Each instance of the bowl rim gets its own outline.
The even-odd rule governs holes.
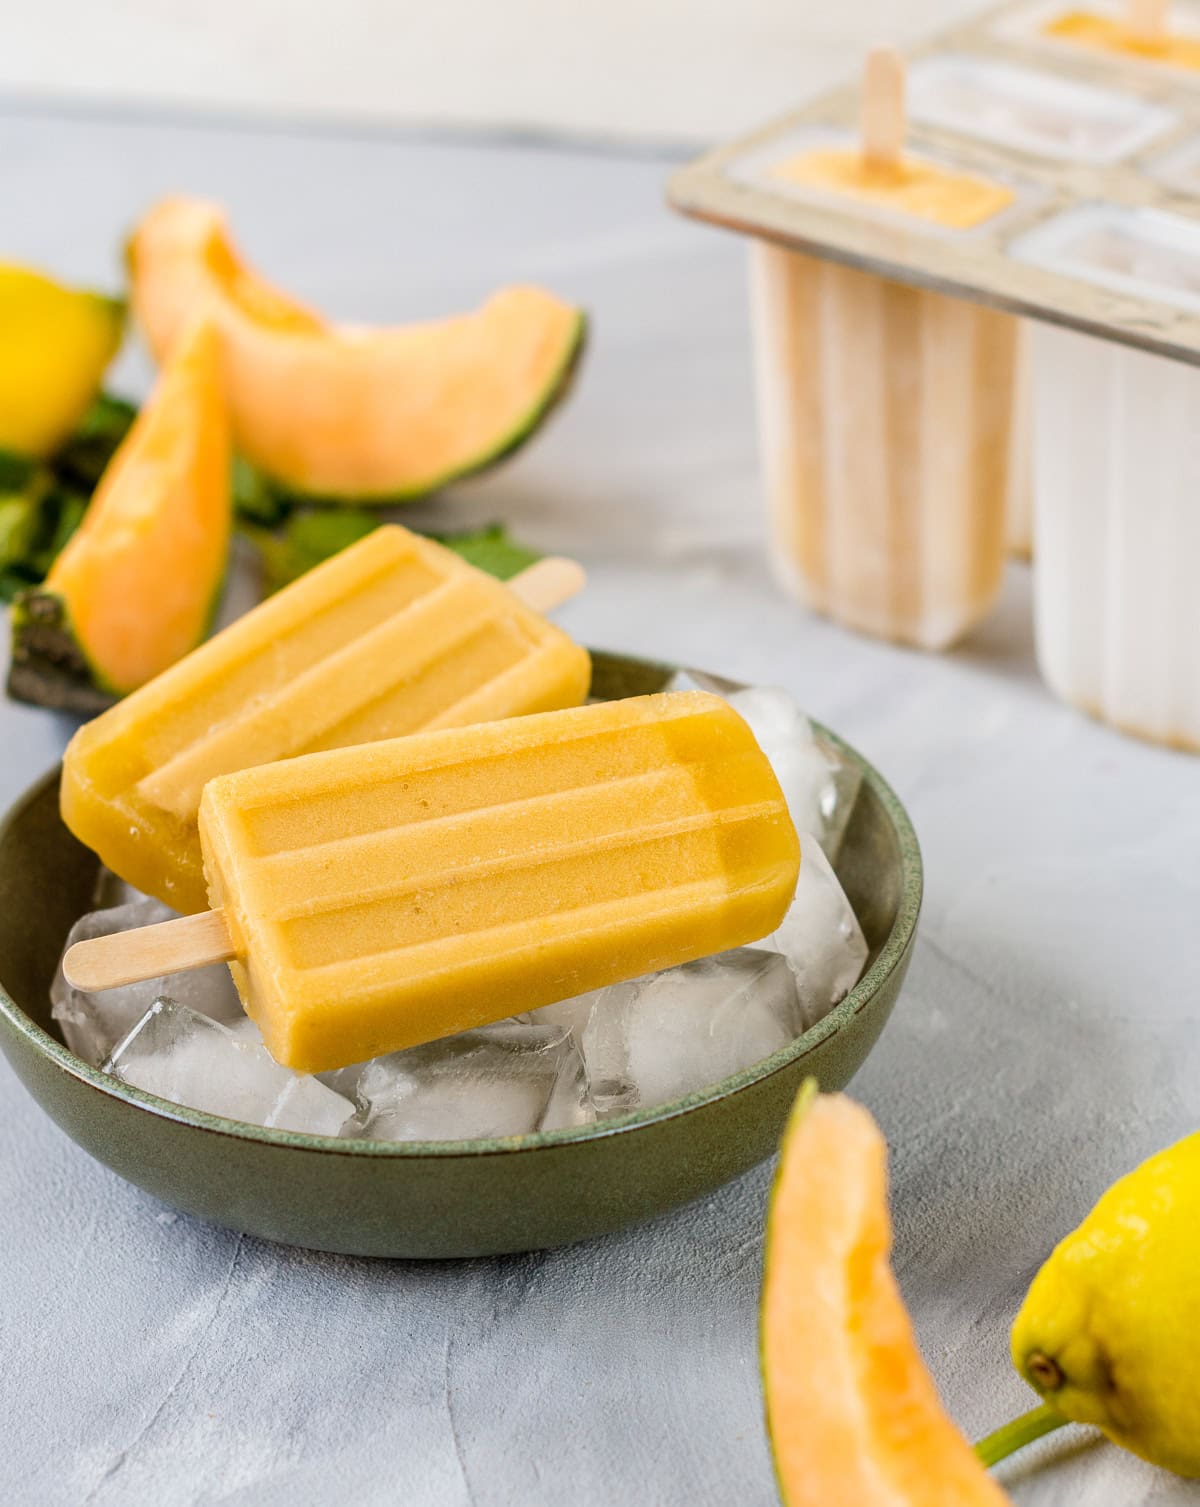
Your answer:
[[[900,893],[895,920],[874,962],[846,997],[816,1024],[766,1058],[686,1096],[590,1124],[509,1137],[451,1141],[382,1141],[324,1136],[250,1124],[179,1105],[128,1084],[86,1063],[36,1022],[9,996],[0,979],[0,1015],[30,1046],[84,1086],[154,1116],[206,1133],[319,1155],[409,1160],[505,1156],[569,1147],[622,1135],[656,1124],[685,1117],[717,1101],[732,1098],[802,1061],[853,1021],[907,954],[915,934],[923,896],[923,864],[916,832],[902,802],[872,764],[851,745],[813,718],[812,726],[860,769],[863,777],[881,803],[897,837],[900,863]],[[0,819],[0,839],[61,777],[61,763],[34,781]],[[672,670],[632,656],[620,656],[643,666]]]

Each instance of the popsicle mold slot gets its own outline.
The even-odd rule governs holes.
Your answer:
[[[1052,160],[1077,163],[1110,164],[1131,156],[1174,127],[1177,117],[1167,108],[1133,96],[1029,68],[978,57],[948,54],[925,58],[914,63],[909,74],[908,111],[914,121]]]
[[[1100,61],[1168,72],[1200,82],[1200,16],[1194,7],[1162,0],[1084,0],[1080,4],[1057,0],[1001,16],[994,29],[1002,36],[1013,36]]]
[[[1015,239],[1009,253],[1016,259],[1134,297],[1172,305],[1191,312],[1200,312],[1200,222],[1162,211],[1090,203],[1072,208]]]
[[[1144,167],[1147,174],[1169,188],[1200,200],[1200,136],[1193,136],[1155,157]]]
[[[761,242],[751,242],[751,280],[761,439],[775,571],[782,583],[808,606],[862,632],[927,648],[947,647],[985,615],[1001,583],[1005,553],[1017,322],[1007,315]]]
[[[1200,410],[1200,369],[1041,324],[1033,331],[1036,639],[1039,662],[1048,684],[1063,699],[1134,736],[1200,752],[1200,592],[1197,581],[1200,541],[1200,447],[1196,442],[1196,417]]]

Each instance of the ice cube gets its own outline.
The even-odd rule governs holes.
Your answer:
[[[598,1115],[603,1117],[635,1108],[659,1105],[708,1086],[767,1057],[793,1039],[799,1030],[797,983],[783,956],[741,947],[598,991],[583,1037],[584,1059]]]
[[[592,992],[572,997],[540,1008],[526,1017],[529,1022],[545,1026],[552,1025],[564,1028],[579,1040],[590,1016],[592,1007],[599,991]]]
[[[143,893],[111,871],[102,864],[98,870],[92,898],[92,910],[105,910],[148,899]]]
[[[104,1063],[104,1070],[127,1083],[175,1103],[252,1124],[337,1137],[353,1113],[353,1104],[311,1076],[298,1074],[277,1064],[264,1046],[256,1027],[245,1018],[233,1029],[171,998],[158,998]]]
[[[565,1026],[534,1022],[507,1021],[373,1060],[364,1067],[358,1086],[359,1126],[364,1137],[380,1140],[469,1140],[521,1135],[569,1123],[581,1123],[590,1113],[584,1096],[583,1066],[577,1046]]]
[[[52,1015],[62,1028],[64,1040],[73,1052],[91,1065],[99,1065],[119,1041],[126,1036],[159,996],[170,997],[213,1019],[231,1023],[244,1015],[228,969],[222,964],[93,993],[75,989],[64,978],[61,961],[51,986]],[[65,945],[171,919],[177,914],[156,900],[142,897],[125,904],[87,914],[74,924]]]
[[[694,668],[682,668],[673,674],[664,689],[669,692],[701,691],[727,698],[735,693],[746,689],[744,683]]]
[[[792,696],[781,688],[755,687],[734,692],[726,698],[747,722],[776,773],[797,831],[813,834],[834,862],[837,858],[861,782],[861,771],[845,759],[831,742],[817,731]]]
[[[857,983],[870,951],[860,926],[838,879],[819,844],[801,832],[802,855],[798,885],[793,902],[777,931],[754,945],[756,949],[769,949],[784,956],[795,976],[799,991],[800,1027],[806,1030],[825,1016]]]

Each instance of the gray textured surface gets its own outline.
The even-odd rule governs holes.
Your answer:
[[[593,571],[589,590],[562,619],[588,641],[677,657],[751,680],[783,682],[880,765],[910,806],[926,851],[929,897],[917,956],[895,1020],[853,1090],[879,1117],[893,1144],[898,1271],[930,1363],[962,1427],[978,1435],[1029,1402],[1006,1363],[1006,1325],[1035,1266],[1117,1172],[1196,1125],[1200,1046],[1195,918],[1200,900],[1200,762],[1121,740],[1054,703],[1032,669],[1026,572],[1015,568],[999,612],[958,653],[935,659],[855,639],[798,611],[770,587],[762,558],[740,253],[734,240],[671,220],[659,205],[663,164],[589,154],[36,118],[0,112],[0,190],[8,206],[3,249],[93,281],[113,275],[117,236],[152,194],[181,186],[225,198],[251,252],[283,282],[345,316],[399,319],[463,305],[509,277],[545,279],[595,312],[595,343],[575,400],[538,447],[497,476],[459,490],[442,516],[508,519],[530,540],[579,553]],[[768,1504],[775,1501],[761,1425],[754,1353],[766,1168],[678,1216],[594,1245],[526,1258],[447,1265],[370,1263],[276,1249],[179,1218],[93,1164],[44,1119],[0,1066],[0,1415],[5,1501],[19,1507],[343,1504]],[[1078,1433],[1049,1440],[1004,1477],[1021,1507],[1126,1507],[1200,1501],[1200,1492]],[[38,710],[0,707],[0,802],[5,803],[57,756],[70,724]]]

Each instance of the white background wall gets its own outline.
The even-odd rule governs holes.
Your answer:
[[[868,41],[905,41],[980,7],[980,0],[7,0],[0,29],[0,93],[58,97],[411,122],[544,128],[605,136],[705,140],[749,126],[851,71]]]

